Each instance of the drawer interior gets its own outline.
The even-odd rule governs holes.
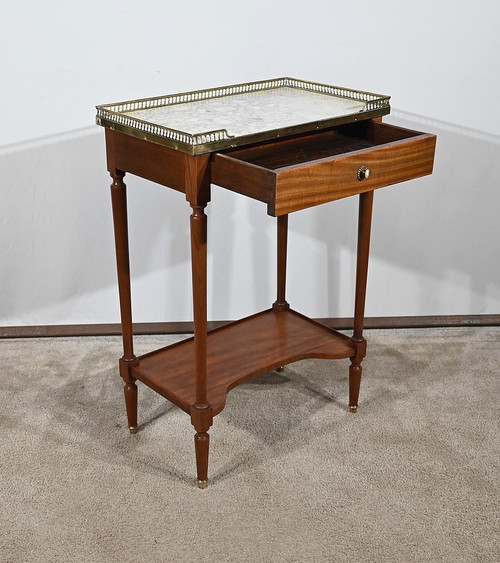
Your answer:
[[[225,152],[228,156],[264,168],[276,171],[283,168],[307,163],[355,151],[368,149],[389,143],[408,139],[419,135],[419,132],[400,128],[372,121],[364,121],[353,123],[317,133],[259,145],[242,149],[236,149]]]

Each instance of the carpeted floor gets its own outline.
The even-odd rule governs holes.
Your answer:
[[[1,422],[0,561],[6,562],[275,562],[496,562],[500,561],[499,430],[500,328],[367,331],[368,348],[358,414],[347,412],[347,361],[306,360],[286,367],[284,373],[269,373],[230,392],[226,409],[216,419],[211,430],[210,483],[206,491],[196,489],[193,432],[188,416],[142,385],[139,397],[140,431],[135,435],[128,434],[117,360],[121,353],[119,338],[73,338],[0,341],[0,418]],[[137,337],[135,352],[139,354],[175,341],[174,337]]]

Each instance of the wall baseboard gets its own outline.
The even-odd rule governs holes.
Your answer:
[[[417,316],[395,317],[366,317],[365,322],[365,329],[427,328],[500,326],[500,315],[449,315],[445,316]],[[10,326],[0,327],[0,338],[76,337],[85,336],[115,336],[121,334],[121,324],[110,324],[51,325],[35,326]],[[134,335],[162,334],[188,334],[193,332],[193,322],[155,322],[153,323],[134,323]],[[321,318],[316,321],[338,330],[352,330],[353,318]],[[231,321],[212,321],[207,324],[210,331]]]

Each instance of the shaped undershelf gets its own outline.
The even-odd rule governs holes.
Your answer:
[[[278,311],[271,309],[228,324],[209,332],[207,339],[207,396],[214,415],[220,413],[224,407],[229,390],[257,376],[287,364],[306,358],[338,359],[351,357],[355,350],[350,338],[292,310]],[[194,339],[189,338],[180,342],[141,356],[132,368],[132,375],[153,389],[188,413],[195,400],[196,381]]]

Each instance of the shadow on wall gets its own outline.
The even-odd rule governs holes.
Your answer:
[[[0,218],[0,261],[0,325],[96,323],[119,321],[110,191],[111,178],[106,170],[104,136],[102,129],[90,128],[8,147],[0,147],[0,168],[2,176],[2,214]],[[192,319],[189,223],[190,207],[182,194],[131,175],[126,175],[129,215],[131,266],[133,279],[134,320],[138,321],[187,320]],[[222,189],[212,195],[218,205],[209,205],[210,272],[212,276],[209,300],[219,306],[217,313],[226,318],[232,302],[255,300],[266,289],[261,282],[252,283],[249,275],[241,282],[234,278],[231,264],[238,252],[235,247],[249,237],[266,250],[260,255],[247,246],[242,257],[248,271],[262,270],[262,280],[268,280],[266,268],[269,243],[265,228],[273,223],[265,214],[255,223],[247,202]],[[214,256],[212,248],[218,248]]]
[[[438,134],[434,175],[375,191],[367,307],[367,315],[462,314],[496,313],[500,304],[500,264],[499,255],[500,223],[498,216],[500,197],[495,163],[500,162],[500,137],[402,112],[396,111],[384,121],[403,127]],[[292,222],[296,230],[328,245],[327,276],[332,292],[347,281],[349,288],[354,285],[356,231],[353,224],[357,217],[357,197],[316,208],[309,220]],[[342,310],[343,304],[333,300],[329,305],[328,317],[350,315],[352,309]],[[340,258],[347,248],[352,254],[351,271],[339,273]]]
[[[0,324],[48,324],[117,322],[119,318],[109,186],[102,129],[91,128],[64,135],[0,149],[2,214],[0,218]],[[492,296],[500,301],[500,263],[498,256],[500,192],[497,188],[495,163],[500,159],[500,138],[397,111],[388,121],[402,126],[437,133],[438,141],[434,175],[398,187],[379,190],[375,195],[375,205],[367,314],[460,314],[484,312],[485,304]],[[182,194],[127,175],[132,273],[134,277],[134,312],[136,321],[185,320],[191,319],[191,289],[189,255],[189,207]],[[214,186],[209,210],[209,317],[213,319],[235,318],[269,306],[274,299],[275,221],[266,215],[265,206]],[[295,214],[290,221],[289,294],[309,294],[305,312],[314,316],[346,316],[339,296],[352,295],[356,230],[356,197]],[[384,305],[382,313],[376,310],[379,294],[383,302],[389,295],[395,311]],[[463,296],[450,295],[449,286],[463,286]],[[409,311],[403,310],[410,291],[413,301]],[[418,285],[408,290],[406,279]],[[344,271],[347,262],[351,272]]]
[[[0,220],[1,237],[0,256],[2,265],[0,286],[1,324],[41,324],[81,322],[97,317],[97,322],[115,321],[117,317],[116,276],[109,187],[111,180],[106,170],[103,130],[89,129],[6,148],[0,150],[3,210]],[[145,251],[136,262],[135,274],[139,275],[166,262],[179,259],[175,237],[182,232],[178,223],[183,220],[182,197],[170,197],[168,203],[159,202],[157,190],[144,190],[145,197],[135,197],[132,188],[128,194],[135,207],[132,229],[140,228],[141,237],[150,240],[152,249],[168,234],[167,242],[174,249],[154,263]],[[115,295],[110,299],[94,297],[107,288]],[[154,216],[163,214],[162,221],[151,221],[151,208]],[[135,216],[142,220],[136,228]],[[66,309],[65,320],[60,317]]]

